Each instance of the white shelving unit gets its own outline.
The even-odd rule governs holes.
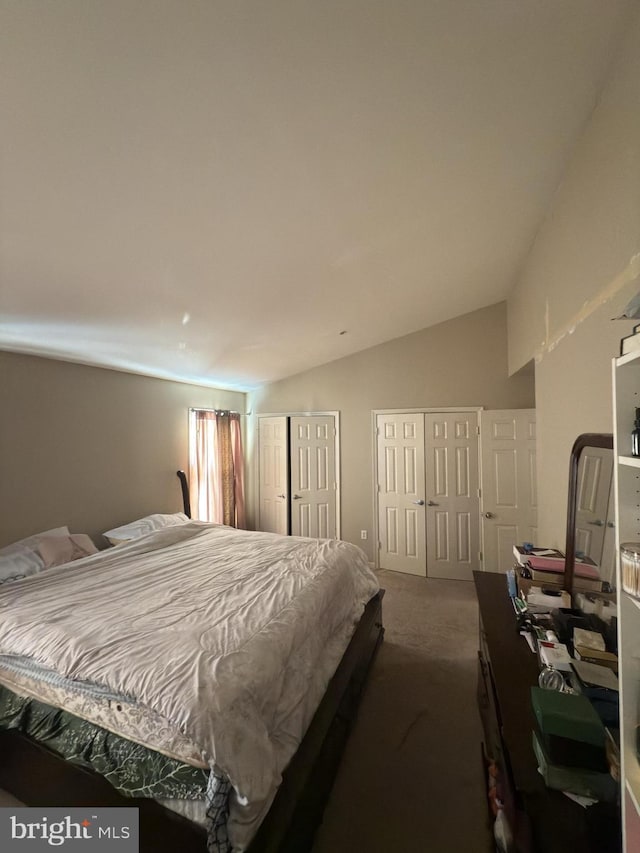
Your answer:
[[[640,766],[638,745],[640,732],[640,602],[623,591],[619,555],[620,542],[640,542],[640,459],[631,456],[631,433],[634,427],[635,407],[640,408],[640,351],[614,359],[613,365],[614,423],[614,457],[617,461],[614,471],[616,498],[616,525],[618,620],[621,732],[621,763],[623,802],[623,832],[625,853],[637,853],[640,836]]]

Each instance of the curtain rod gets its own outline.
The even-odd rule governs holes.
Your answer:
[[[244,417],[252,415],[252,411],[250,410],[244,413],[226,409],[211,408],[203,407],[190,407],[188,411],[193,412],[201,411],[208,412],[212,412],[218,414],[222,414],[226,413],[231,414],[236,414]]]

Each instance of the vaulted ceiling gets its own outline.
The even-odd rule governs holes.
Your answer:
[[[251,388],[502,300],[516,280],[574,147],[604,84],[636,0],[150,0],[1,0],[0,347],[226,387]]]

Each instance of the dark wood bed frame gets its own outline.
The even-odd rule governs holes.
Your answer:
[[[368,673],[384,634],[382,619],[383,590],[369,601],[348,647],[332,679],[303,740],[283,775],[283,780],[271,808],[249,847],[249,853],[304,853],[310,849],[335,777],[345,743],[354,720]],[[140,853],[206,853],[206,834],[203,828],[148,799],[127,798],[119,793],[101,775],[66,761],[32,739],[17,731],[0,731],[0,786],[26,805],[43,807],[134,806],[139,809],[140,829]]]

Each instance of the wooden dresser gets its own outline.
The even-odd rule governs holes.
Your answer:
[[[548,789],[538,771],[532,744],[532,733],[535,723],[530,697],[530,688],[537,683],[538,671],[537,657],[517,631],[515,614],[507,592],[506,576],[501,573],[473,572],[479,604],[480,632],[478,670],[478,703],[485,735],[484,752],[495,762],[506,815],[514,831],[514,850],[520,853],[620,853],[621,841],[619,809],[613,805],[598,803],[585,810],[560,792]]]

